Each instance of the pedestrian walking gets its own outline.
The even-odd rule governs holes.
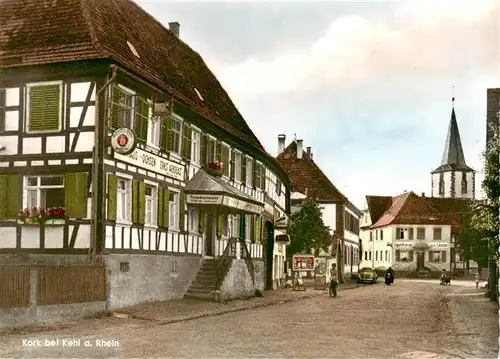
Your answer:
[[[476,285],[476,291],[479,287],[480,276],[479,273],[476,273],[475,276],[474,280]]]

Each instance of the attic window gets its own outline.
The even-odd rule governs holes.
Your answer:
[[[127,40],[127,44],[132,53],[138,58],[140,58],[140,57],[137,51],[133,45],[128,41]]]
[[[205,101],[204,100],[202,96],[199,91],[195,88],[194,89],[194,90],[197,95],[201,101]]]

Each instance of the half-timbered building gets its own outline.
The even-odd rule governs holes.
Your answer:
[[[263,290],[273,267],[273,242],[276,222],[287,218],[290,189],[287,175],[263,147],[201,57],[179,38],[179,23],[171,23],[165,28],[133,1],[70,0],[62,1],[29,0],[22,2],[7,0],[0,4],[0,241],[0,254],[27,253],[27,257],[59,262],[72,262],[98,258],[106,264],[108,271],[108,305],[112,308],[147,301],[182,297],[187,292],[192,295],[207,295],[225,290],[227,295],[249,295],[256,288]],[[227,276],[232,269],[245,276]]]

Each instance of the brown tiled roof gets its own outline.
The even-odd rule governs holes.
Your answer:
[[[288,147],[283,152],[278,155],[276,159],[278,163],[288,175],[292,184],[292,191],[305,194],[307,188],[307,195],[318,200],[331,201],[345,201],[346,197],[336,188],[319,167],[315,163],[304,151],[301,159],[297,159],[297,146],[296,141],[292,141]]]
[[[247,124],[217,79],[204,62],[200,55],[179,39],[133,1],[127,0],[2,0],[0,4],[0,68],[31,65],[37,65],[84,60],[107,59],[112,60],[167,92],[174,91],[177,99],[188,105],[207,120],[253,146],[267,155],[262,145]],[[127,45],[127,40],[133,45],[141,58],[136,57]],[[201,93],[203,101],[196,95],[195,88]]]
[[[371,196],[366,196],[367,203],[371,221],[373,224],[377,222],[384,213],[387,210],[391,207],[392,203],[392,196],[375,196],[369,195]]]
[[[462,213],[469,200],[457,198],[445,198],[423,197],[419,196],[412,192],[408,192],[392,198],[390,207],[383,214],[371,227],[376,228],[386,226],[392,224],[412,224],[421,225],[426,224],[447,225],[451,225],[454,233],[459,232],[462,218]]]

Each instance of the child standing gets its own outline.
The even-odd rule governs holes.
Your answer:
[[[476,285],[476,290],[478,289],[479,285],[480,278],[479,273],[476,273],[475,276],[474,280]]]

